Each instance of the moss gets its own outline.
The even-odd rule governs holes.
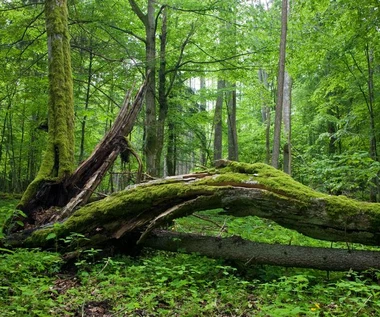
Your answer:
[[[241,173],[246,175],[242,179],[244,181],[249,174],[249,181],[253,184],[255,183],[269,190],[279,194],[304,201],[308,201],[312,198],[319,198],[325,195],[315,191],[306,186],[301,184],[293,179],[287,174],[268,165],[263,163],[258,163],[252,164],[236,162],[228,162],[227,167],[221,168],[219,172],[231,175],[231,173]]]
[[[46,31],[48,39],[49,83],[48,122],[48,138],[47,145],[38,175],[34,181],[30,184],[22,198],[20,206],[24,206],[35,194],[42,182],[48,180],[54,180],[59,181],[71,174],[74,169],[74,113],[73,90],[68,23],[67,3],[66,0],[61,1],[49,0],[45,0]]]
[[[58,228],[53,231],[60,237],[75,232],[94,234],[97,227],[104,227],[102,234],[111,235],[124,225],[127,221],[133,223],[137,221],[138,225],[143,225],[169,208],[202,195],[209,196],[208,204],[213,208],[220,207],[219,197],[223,197],[223,193],[229,186],[261,188],[268,190],[262,195],[268,195],[266,200],[278,202],[280,210],[282,205],[292,207],[293,218],[315,217],[315,220],[329,223],[336,220],[337,227],[355,230],[362,225],[368,229],[368,224],[363,222],[370,222],[374,233],[380,224],[380,204],[358,202],[343,196],[331,196],[319,193],[295,181],[286,174],[264,164],[255,164],[233,163],[231,165],[219,170],[217,174],[190,182],[184,183],[171,179],[143,185],[117,193],[106,198],[83,207],[77,211]],[[33,234],[29,240],[34,245],[46,245],[46,237],[54,229],[44,229]],[[244,215],[244,209],[256,208],[260,211],[260,202],[246,200],[242,197],[241,204],[234,206],[234,214],[239,207]],[[297,222],[286,225],[296,230]],[[272,207],[268,210],[267,215],[276,214]],[[301,232],[307,233],[304,225]],[[210,207],[203,203],[200,207]],[[363,213],[367,217],[359,217]],[[311,230],[316,230],[313,224]],[[312,233],[317,237],[319,234]]]
[[[354,222],[356,216],[362,214],[366,214],[370,216],[372,220],[380,224],[380,204],[375,203],[361,202],[350,199],[344,196],[327,196],[323,197],[326,204],[326,210],[328,214],[336,219],[340,218],[344,218],[348,222]]]
[[[188,186],[180,183],[162,185],[146,186],[139,187],[129,190],[120,192],[114,195],[108,197],[101,201],[95,202],[84,207],[79,210],[63,223],[63,232],[68,230],[78,232],[88,231],[92,229],[88,227],[89,222],[95,226],[100,225],[117,220],[122,221],[132,214],[137,216],[145,212],[155,211],[158,213],[165,210],[167,205],[173,203],[173,201],[179,201],[184,200],[191,196],[195,196],[201,193],[205,194],[209,193],[211,195],[213,192],[211,188],[206,186]]]
[[[236,180],[240,178],[242,182],[250,175],[250,181],[258,186],[262,186],[272,192],[278,194],[283,198],[287,197],[301,201],[305,204],[314,203],[319,200],[330,218],[346,221],[354,221],[353,217],[361,212],[366,213],[376,222],[380,223],[380,204],[360,202],[350,199],[344,196],[332,196],[315,191],[308,187],[292,179],[289,175],[270,166],[262,163],[258,163],[252,164],[236,162],[228,162],[227,166],[218,171],[227,176]],[[233,176],[233,173],[244,173],[243,176]],[[223,179],[222,176],[217,179]]]

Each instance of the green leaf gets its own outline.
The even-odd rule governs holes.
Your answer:
[[[46,238],[46,240],[51,240],[56,238],[57,237],[56,233],[49,233]]]

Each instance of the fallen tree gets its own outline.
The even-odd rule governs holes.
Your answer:
[[[138,243],[144,245],[153,229],[167,225],[174,219],[190,215],[197,211],[218,208],[222,208],[223,212],[238,217],[257,216],[273,220],[282,226],[293,229],[311,237],[332,241],[355,242],[370,245],[380,245],[379,225],[380,221],[380,205],[373,203],[358,202],[343,196],[331,196],[316,192],[294,180],[286,174],[264,164],[247,164],[221,160],[216,169],[193,174],[171,177],[134,186],[104,199],[87,205],[77,210],[70,216],[58,222],[49,224],[11,234],[6,239],[7,244],[14,247],[35,247],[50,248],[57,247],[57,241],[73,232],[82,233],[86,238],[81,245],[88,247],[103,247],[122,244],[128,248]],[[350,255],[341,269],[360,267],[378,267],[373,263],[378,263],[378,252],[367,252],[365,256],[361,253],[360,258],[366,258],[365,264],[358,264],[358,256]],[[278,262],[268,261],[268,263],[279,265],[291,265],[286,261],[282,261],[279,253]],[[329,268],[329,261],[323,261],[311,267]],[[325,253],[318,249],[311,249],[318,257],[325,258]],[[330,265],[330,269],[339,269],[339,261]],[[304,263],[295,266],[306,266]],[[338,252],[337,257],[341,256]]]
[[[244,265],[255,265],[262,264],[289,267],[297,267],[327,270],[355,270],[359,271],[371,268],[380,269],[380,252],[372,251],[364,251],[333,248],[321,248],[274,244],[261,243],[245,240],[236,236],[228,238],[215,237],[185,233],[180,233],[168,231],[154,230],[143,243],[144,246],[162,250],[176,252],[195,253],[214,258],[219,258],[242,261]]]

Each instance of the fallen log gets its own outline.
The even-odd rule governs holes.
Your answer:
[[[45,238],[54,234],[58,239],[74,232],[83,234],[89,239],[86,243],[90,246],[97,246],[121,239],[132,232],[137,239],[128,243],[134,244],[141,237],[140,241],[144,240],[154,228],[162,226],[177,218],[187,216],[197,211],[219,208],[223,208],[224,212],[237,217],[256,216],[270,219],[285,227],[290,228],[309,236],[324,240],[354,242],[370,245],[380,245],[380,204],[359,202],[340,196],[331,196],[316,192],[294,180],[286,174],[264,164],[248,164],[226,161],[220,161],[217,169],[200,173],[167,178],[132,187],[109,197],[76,210],[71,216],[58,223],[38,227],[27,233],[16,233],[8,236],[7,242],[14,247],[23,246],[49,248],[54,242]]]
[[[363,271],[371,268],[380,269],[380,252],[354,250],[331,248],[321,248],[261,243],[245,240],[239,237],[224,238],[193,234],[168,231],[154,230],[146,239],[142,244],[144,246],[166,251],[188,253],[194,253],[213,258],[219,258],[242,261],[246,266],[263,264],[287,267],[297,267],[336,271],[343,271],[348,270]]]

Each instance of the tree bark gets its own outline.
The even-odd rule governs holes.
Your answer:
[[[376,127],[375,113],[374,108],[375,100],[374,79],[373,81],[374,71],[373,64],[374,56],[373,49],[369,48],[368,43],[365,50],[367,62],[368,74],[367,84],[368,90],[368,103],[367,103],[370,119],[370,154],[371,158],[375,161],[379,161],[378,152],[377,150]],[[379,175],[372,180],[373,184],[370,190],[370,200],[374,202],[379,201],[380,191],[379,179]]]
[[[373,268],[380,269],[380,252],[368,251],[348,250],[332,248],[321,248],[259,243],[246,240],[236,236],[228,238],[213,237],[209,236],[156,230],[141,244],[144,246],[167,251],[187,253],[195,253],[209,257],[243,261],[245,265],[258,265],[263,264],[287,267],[298,267],[324,270],[341,271],[351,270],[361,271]]]

